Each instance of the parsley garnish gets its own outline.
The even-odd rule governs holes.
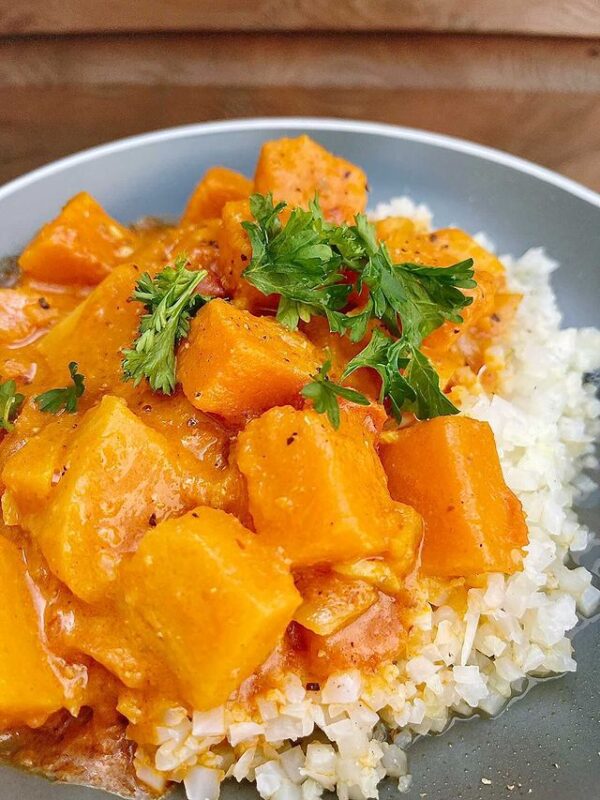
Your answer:
[[[124,350],[123,371],[125,380],[132,380],[136,386],[145,378],[153,390],[168,394],[173,392],[176,382],[176,347],[181,338],[187,335],[191,318],[207,300],[194,290],[207,274],[206,270],[194,271],[186,270],[187,258],[181,255],[176,258],[173,266],[167,266],[153,278],[145,272],[137,283],[132,299],[143,303],[148,313],[142,317],[138,335],[131,349]]]
[[[346,304],[352,288],[339,270],[343,259],[330,240],[329,225],[324,221],[316,198],[310,205],[308,211],[298,208],[293,209],[286,225],[282,226],[279,216],[286,203],[273,204],[272,195],[251,195],[250,209],[257,223],[242,222],[248,234],[252,248],[252,261],[243,273],[244,277],[265,295],[280,294],[277,319],[288,328],[296,329],[300,320],[307,321],[314,315],[325,316],[332,321]]]
[[[249,204],[256,223],[243,223],[252,244],[252,261],[242,275],[264,294],[279,294],[278,320],[289,328],[296,329],[300,320],[307,321],[314,315],[326,316],[331,331],[347,335],[354,342],[363,340],[372,319],[380,320],[392,337],[376,329],[367,347],[348,363],[343,378],[360,367],[375,368],[383,380],[381,400],[389,399],[393,414],[398,418],[407,409],[424,419],[458,411],[440,389],[437,372],[419,348],[426,337],[446,321],[463,322],[459,312],[473,301],[460,290],[475,287],[472,258],[448,267],[433,267],[407,263],[394,264],[384,243],[378,242],[375,229],[365,215],[357,214],[354,225],[335,225],[324,221],[316,198],[307,210],[293,209],[286,225],[282,224],[279,216],[286,203],[273,204],[272,196],[252,195]],[[318,380],[306,387],[319,396],[319,407],[332,418],[331,408],[338,400],[331,381],[321,372],[322,381]],[[366,304],[360,309],[344,313],[351,290],[361,292],[365,286],[368,291]],[[355,275],[354,284],[349,281],[348,269]]]
[[[333,427],[338,430],[340,423],[340,412],[338,398],[342,398],[360,405],[369,405],[370,401],[362,394],[348,387],[342,386],[330,380],[328,374],[331,368],[331,361],[327,360],[313,377],[313,381],[305,386],[300,392],[303,396],[312,400],[315,410],[320,413],[326,413]]]
[[[380,402],[388,397],[393,415],[399,420],[403,410],[412,410],[419,419],[425,419],[437,416],[457,414],[458,410],[439,389],[439,379],[437,373],[423,353],[404,338],[394,340],[380,330],[375,329],[368,345],[348,363],[342,376],[343,380],[359,368],[370,367],[378,372],[382,380]]]
[[[369,298],[367,305],[372,311],[373,316],[383,321],[388,329],[395,335],[401,335],[418,348],[425,337],[447,320],[458,323],[463,321],[458,311],[472,303],[472,299],[461,292],[459,288],[472,288],[476,286],[473,276],[473,260],[469,259],[447,267],[430,267],[409,263],[393,263],[384,243],[376,244],[374,229],[363,215],[358,215],[354,228],[364,241],[368,254],[368,260],[359,272],[359,286],[366,285],[369,290]]]
[[[19,411],[24,401],[24,395],[16,391],[16,383],[13,379],[0,384],[0,428],[10,432],[13,428],[13,422]]]
[[[47,413],[56,414],[63,410],[69,413],[74,413],[77,409],[78,399],[83,395],[85,388],[85,376],[77,372],[79,365],[75,362],[70,362],[68,367],[72,382],[71,386],[51,389],[35,397],[34,400],[40,411]]]

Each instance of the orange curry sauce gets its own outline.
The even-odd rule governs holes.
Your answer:
[[[224,168],[210,169],[196,188],[178,225],[121,226],[87,194],[79,194],[37,236],[19,258],[20,273],[0,287],[0,380],[13,379],[26,398],[12,430],[0,432],[0,487],[3,516],[0,535],[0,725],[0,753],[12,761],[63,779],[82,781],[133,796],[139,793],[132,770],[133,743],[126,736],[127,717],[137,723],[129,735],[144,738],[144,713],[173,702],[202,710],[225,702],[232,692],[243,703],[291,670],[313,689],[335,671],[355,667],[365,672],[403,656],[410,645],[410,615],[430,586],[453,587],[483,572],[518,570],[516,553],[527,541],[519,504],[503,483],[493,437],[486,425],[459,417],[445,417],[397,430],[378,401],[379,385],[376,373],[360,369],[347,381],[373,401],[368,408],[343,403],[339,432],[299,394],[329,352],[334,379],[363,345],[330,333],[324,319],[313,319],[292,333],[273,320],[277,298],[263,296],[241,276],[253,253],[241,221],[251,220],[247,197],[256,191],[304,208],[317,192],[327,220],[348,223],[367,206],[366,179],[362,171],[305,137],[265,144],[253,181]],[[427,232],[403,217],[376,223],[393,259],[443,267],[473,257],[477,284],[461,325],[446,323],[426,340],[424,350],[438,370],[442,388],[458,403],[464,389],[494,390],[497,374],[488,353],[520,301],[505,290],[502,264],[460,229]],[[142,273],[157,274],[181,252],[188,256],[188,269],[208,271],[197,291],[216,298],[199,311],[178,351],[178,387],[170,397],[123,380],[123,350],[132,346],[144,308],[130,298]],[[85,377],[85,391],[75,413],[43,414],[33,399],[43,391],[68,385],[70,361]]]

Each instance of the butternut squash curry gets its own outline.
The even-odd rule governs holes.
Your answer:
[[[498,371],[485,355],[518,306],[519,297],[507,292],[501,263],[460,229],[426,232],[405,217],[368,221],[366,175],[305,136],[264,144],[253,180],[219,166],[206,171],[178,223],[122,226],[87,193],[78,194],[30,242],[0,289],[0,466],[2,501],[0,548],[0,747],[3,758],[63,779],[87,782],[133,796],[142,791],[132,768],[136,745],[150,741],[157,710],[175,705],[204,712],[232,700],[246,704],[291,671],[309,688],[351,666],[367,673],[402,656],[411,632],[411,617],[424,586],[471,586],[484,572],[516,572],[528,534],[520,504],[505,484],[489,425],[458,415],[462,392],[478,377],[492,391]]]

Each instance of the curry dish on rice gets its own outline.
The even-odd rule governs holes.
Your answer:
[[[0,293],[0,490],[3,496],[0,544],[0,751],[6,759],[60,778],[90,783],[130,795],[164,789],[147,765],[134,769],[135,754],[154,746],[166,708],[203,713],[224,707],[233,718],[292,675],[306,691],[319,691],[331,677],[355,669],[367,677],[416,648],[412,622],[434,594],[460,614],[468,592],[490,574],[519,572],[528,534],[520,502],[505,484],[490,425],[457,413],[474,382],[493,393],[500,371],[492,347],[519,309],[520,295],[507,289],[502,263],[466,233],[456,228],[431,231],[408,217],[367,218],[367,176],[306,136],[265,143],[252,180],[224,167],[209,168],[192,194],[181,219],[173,224],[148,221],[124,228],[87,193],[78,194],[29,242]],[[214,733],[216,751],[228,743]]]

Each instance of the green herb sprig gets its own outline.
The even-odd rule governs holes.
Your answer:
[[[46,413],[57,414],[63,410],[69,413],[75,413],[77,409],[78,401],[85,391],[85,378],[83,374],[78,373],[78,364],[75,362],[70,362],[68,366],[69,371],[72,382],[72,385],[65,387],[51,389],[35,397],[34,400],[40,411]]]
[[[326,413],[333,427],[338,430],[340,423],[340,411],[338,398],[342,398],[360,405],[369,405],[370,401],[363,395],[355,390],[333,382],[328,376],[331,366],[331,361],[327,360],[318,371],[316,375],[312,376],[313,380],[301,389],[301,394],[312,401],[315,409],[320,413]]]
[[[167,266],[153,278],[145,272],[136,284],[132,300],[142,302],[148,312],[141,319],[138,336],[130,349],[125,349],[122,367],[125,380],[132,380],[137,386],[143,379],[147,379],[152,390],[170,395],[176,386],[176,347],[179,341],[188,334],[191,318],[208,299],[196,292],[196,288],[207,274],[205,270],[191,271],[186,268],[188,261],[186,256],[180,255],[175,260],[173,266]]]
[[[0,384],[0,428],[10,432],[14,426],[14,421],[25,399],[24,395],[16,391],[16,383],[13,379]]]
[[[388,397],[393,415],[400,420],[403,411],[412,411],[420,419],[428,419],[436,416],[456,414],[458,410],[440,390],[438,377],[428,358],[404,337],[394,340],[380,330],[375,328],[369,343],[359,354],[349,361],[342,375],[342,381],[358,369],[368,367],[377,371],[382,380],[380,402]]]
[[[338,311],[346,305],[352,288],[339,270],[343,259],[331,240],[329,227],[324,220],[316,200],[311,203],[308,210],[293,208],[285,227],[278,216],[286,207],[285,202],[274,205],[271,195],[253,195],[250,199],[250,209],[257,222],[242,222],[248,234],[252,248],[252,259],[243,276],[265,295],[280,294],[277,319],[288,328],[296,329],[300,320],[307,321],[314,315],[326,316],[333,325]]]
[[[252,244],[252,259],[242,276],[264,294],[279,294],[278,320],[289,328],[296,329],[300,320],[307,322],[314,315],[326,317],[331,331],[346,335],[356,343],[364,338],[372,320],[381,320],[389,335],[375,329],[368,346],[347,364],[342,380],[360,367],[376,369],[382,379],[381,401],[388,399],[393,415],[400,419],[402,411],[411,410],[421,419],[459,412],[440,389],[438,374],[420,349],[424,339],[447,320],[458,323],[463,321],[460,311],[473,302],[461,290],[475,287],[473,260],[468,259],[447,267],[433,267],[407,263],[394,264],[384,243],[378,242],[375,229],[364,214],[357,214],[354,225],[335,225],[324,221],[316,197],[307,210],[293,209],[285,226],[279,220],[286,203],[273,204],[271,195],[252,195],[249,206],[256,221],[243,223]],[[337,404],[335,385],[321,371],[322,380],[309,384],[310,392],[317,397],[320,408],[331,417],[332,403]],[[362,309],[344,312],[351,290],[361,293],[365,287],[368,294]],[[356,277],[351,281],[348,270]]]

